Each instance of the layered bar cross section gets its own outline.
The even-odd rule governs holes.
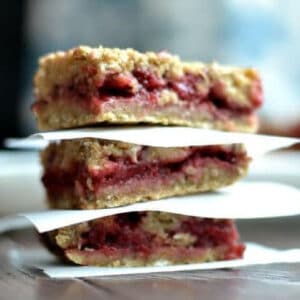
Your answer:
[[[66,140],[51,144],[41,153],[41,158],[44,169],[42,180],[47,192],[48,202],[51,208],[66,209],[90,209],[120,206],[142,201],[159,199],[167,197],[214,190],[231,184],[246,174],[248,166],[249,159],[243,146],[239,144],[229,145],[170,148],[151,147],[125,143],[86,138],[82,139]]]
[[[58,52],[47,55],[40,59],[39,67],[34,80],[36,102],[31,106],[40,129],[47,130],[85,126],[92,124],[107,123],[128,124],[147,123],[169,125],[179,125],[235,131],[254,132],[257,127],[255,112],[262,102],[262,90],[260,78],[254,69],[223,66],[216,63],[208,64],[197,62],[183,62],[178,57],[165,52],[156,53],[152,52],[141,53],[132,49],[125,49],[93,48],[81,46],[65,52]]]
[[[240,241],[234,222],[230,220],[199,218],[159,212],[134,212],[107,217],[45,233],[42,237],[49,249],[62,258],[70,262],[81,265],[102,266],[139,266],[195,263],[242,258],[245,247]]]

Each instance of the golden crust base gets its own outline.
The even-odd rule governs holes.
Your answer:
[[[108,103],[104,106],[103,111],[96,114],[92,112],[82,108],[73,102],[58,101],[44,104],[47,107],[35,113],[37,120],[39,129],[44,130],[48,130],[86,126],[105,123],[114,124],[135,124],[142,123],[183,126],[232,131],[249,132],[251,133],[256,131],[258,127],[258,122],[257,118],[254,114],[226,115],[218,118],[215,114],[209,112],[190,105],[181,107],[173,104],[166,105],[159,108],[152,107],[147,103],[142,103],[129,104],[120,100],[116,103],[112,104]]]

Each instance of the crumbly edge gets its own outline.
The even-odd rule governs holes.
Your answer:
[[[212,247],[208,248],[204,251],[188,256],[179,258],[171,254],[166,251],[159,252],[147,258],[135,254],[129,255],[125,255],[121,258],[107,257],[99,253],[95,253],[95,255],[90,255],[94,252],[89,252],[88,258],[84,254],[85,250],[81,252],[79,247],[81,234],[89,230],[93,224],[99,222],[97,219],[96,221],[87,222],[63,228],[47,233],[44,239],[48,247],[58,255],[68,261],[81,265],[93,265],[118,267],[119,266],[136,266],[159,265],[169,265],[177,263],[185,263],[204,262],[220,260],[224,259],[224,254],[227,246]],[[178,228],[181,222],[191,217],[163,212],[147,212],[142,224],[141,225],[143,230],[154,234],[163,238],[167,238],[167,231]],[[182,233],[178,232],[172,239],[168,238],[168,248],[173,250],[177,248],[184,248],[188,250],[194,242],[196,237],[189,233]],[[99,221],[109,223],[112,217],[107,217]],[[238,243],[238,236],[236,241]]]
[[[141,150],[143,146],[115,141],[107,141],[99,139],[89,138],[82,138],[84,139],[63,140],[59,142],[50,143],[40,154],[42,164],[44,169],[55,166],[61,169],[67,169],[74,163],[81,163],[89,167],[100,168],[109,160],[108,156],[112,155],[117,158],[120,157],[127,157],[132,159],[132,161],[137,161],[137,153]]]
[[[41,162],[45,170],[49,167],[58,167],[61,169],[68,169],[74,162],[83,164],[89,168],[99,169],[105,166],[110,156],[117,158],[129,158],[133,163],[137,163],[139,160],[139,153],[143,148],[143,154],[142,161],[147,162],[173,161],[178,157],[183,157],[190,153],[190,147],[158,147],[144,146],[122,142],[114,141],[110,141],[92,138],[82,138],[84,139],[63,140],[59,142],[50,143],[41,153]],[[216,146],[225,151],[229,150],[236,154],[245,153],[245,147],[241,144]]]
[[[167,231],[175,229],[179,227],[180,223],[191,217],[175,214],[163,212],[157,212],[147,211],[145,217],[144,216],[140,225],[141,229],[156,235],[163,238],[167,238]],[[109,224],[113,222],[113,216],[109,216],[98,220],[96,220],[58,229],[55,233],[55,241],[60,248],[66,249],[71,247],[75,247],[80,241],[80,235],[84,232],[89,231],[94,225],[98,223]],[[175,236],[173,240],[169,242],[173,245],[180,245],[189,246],[195,241],[195,237],[191,236],[191,234],[184,234]]]
[[[34,79],[35,93],[37,100],[41,99],[46,100],[49,96],[55,86],[64,86],[75,79],[79,82],[84,78],[88,85],[93,86],[95,82],[101,81],[107,73],[120,73],[127,74],[131,72],[135,69],[146,69],[158,75],[169,78],[177,78],[186,73],[189,73],[202,76],[207,85],[211,82],[222,82],[226,94],[235,101],[239,103],[249,103],[249,91],[253,83],[260,80],[258,73],[253,68],[244,68],[228,66],[222,66],[217,63],[205,64],[201,62],[187,62],[181,61],[179,57],[165,52],[156,53],[152,52],[141,53],[133,49],[105,48],[101,46],[97,48],[91,48],[87,46],[80,46],[66,51],[61,51],[49,54],[43,57],[39,61],[39,68],[36,73]]]

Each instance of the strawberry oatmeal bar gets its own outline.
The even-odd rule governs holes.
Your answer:
[[[81,139],[67,140],[50,144],[42,153],[41,157],[44,170],[42,180],[47,192],[49,207],[63,209],[90,209],[119,206],[142,201],[159,199],[172,196],[214,190],[233,183],[246,174],[248,166],[249,159],[242,145],[228,145],[192,147],[167,148],[153,147],[94,139]]]
[[[50,130],[75,127],[106,122],[107,123],[128,124],[147,123],[167,125],[179,125],[235,131],[255,132],[257,125],[255,112],[262,102],[262,90],[260,78],[254,69],[223,66],[216,63],[208,64],[197,62],[183,62],[176,56],[163,52],[156,53],[152,52],[141,53],[132,49],[125,49],[93,48],[82,46],[65,52],[58,52],[47,55],[40,59],[39,67],[34,80],[36,100],[32,107],[37,120],[38,126],[41,130]]]
[[[132,212],[99,219],[63,228],[43,234],[42,239],[50,250],[62,258],[73,263],[81,265],[106,266],[138,266],[192,263],[234,259],[242,258],[245,247],[240,241],[234,222],[230,220],[224,220],[192,217],[166,213],[154,212]]]

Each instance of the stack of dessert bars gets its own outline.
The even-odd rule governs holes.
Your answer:
[[[173,126],[177,125],[230,131],[253,132],[257,129],[256,109],[262,104],[262,90],[259,75],[252,69],[231,67],[195,62],[183,62],[177,57],[165,52],[154,52],[140,53],[131,49],[116,49],[80,47],[64,52],[58,52],[42,57],[34,80],[36,100],[32,107],[40,130],[50,130],[93,126],[124,125],[154,124]],[[46,190],[48,207],[54,209],[102,209],[181,195],[182,202],[185,194],[198,193],[201,202],[201,192],[211,191],[232,184],[246,174],[250,159],[242,144],[207,146],[196,146],[172,148],[155,147],[91,138],[79,138],[52,143],[40,154],[44,170],[42,180]],[[161,263],[174,264],[233,259],[242,257],[245,247],[240,241],[238,233],[233,220],[201,218],[160,212],[143,211],[120,214],[62,228],[46,233],[42,237],[49,249],[64,259],[80,265],[113,266],[140,266]]]

